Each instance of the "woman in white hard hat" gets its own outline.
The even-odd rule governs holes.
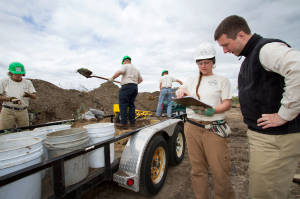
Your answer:
[[[36,92],[30,80],[23,79],[22,77],[25,76],[25,69],[22,63],[16,62],[12,62],[9,66],[9,70],[8,74],[9,78],[5,78],[0,80],[0,101],[3,101],[2,108],[0,115],[0,130],[9,129],[16,127],[30,126],[29,125],[28,110],[27,110],[29,103],[29,99],[36,99]]]
[[[187,121],[185,125],[185,133],[190,161],[192,167],[191,178],[194,194],[196,199],[209,199],[208,188],[208,178],[207,163],[209,164],[212,174],[214,182],[215,197],[218,199],[231,199],[235,197],[230,178],[229,172],[231,168],[230,154],[227,137],[231,130],[225,120],[225,112],[231,109],[231,100],[233,95],[231,82],[226,78],[212,73],[215,67],[216,59],[216,50],[212,44],[205,42],[199,45],[196,50],[196,54],[194,58],[198,66],[200,73],[198,76],[189,77],[177,91],[177,97],[181,98],[184,96],[191,96],[196,98],[207,104],[211,104],[213,108],[204,109],[203,107],[195,106],[187,107]]]

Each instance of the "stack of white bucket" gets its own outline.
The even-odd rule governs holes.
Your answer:
[[[41,162],[45,159],[50,159],[81,148],[106,140],[113,137],[115,132],[114,125],[113,123],[97,123],[84,126],[83,128],[75,128],[71,129],[71,125],[56,125],[37,128],[32,131],[26,131],[1,135],[0,138],[0,177],[19,170]],[[84,154],[65,162],[65,187],[76,183],[87,177],[89,167],[94,168],[105,167],[105,163],[104,146],[98,149],[93,151],[88,154]],[[40,199],[41,195],[41,179],[45,177],[45,172],[42,171],[4,186],[0,187],[0,198],[11,199],[17,198],[24,199],[30,198],[35,199]],[[114,160],[114,143],[110,143],[110,154],[111,164]],[[53,183],[53,172],[51,167],[50,169],[50,175]]]
[[[64,124],[60,125],[55,125],[42,127],[36,128],[32,131],[38,132],[36,131],[40,131],[42,132],[46,131],[46,134],[45,132],[43,139],[43,143],[45,140],[45,136],[50,133],[61,130],[70,129],[71,127],[71,125],[67,124]],[[48,160],[47,156],[48,157],[47,151],[44,147],[45,155],[45,160]]]
[[[114,125],[113,123],[96,123],[94,124],[90,124],[82,127],[86,129],[90,138],[89,145],[95,144],[113,137],[115,132]],[[92,168],[97,168],[104,167],[105,165],[104,147],[99,148],[99,149],[89,152],[89,159],[88,157],[89,163],[89,167]],[[110,156],[111,164],[114,160],[114,143],[110,143]]]
[[[2,176],[38,163],[47,159],[47,151],[45,148],[44,143],[46,135],[47,134],[58,130],[71,128],[71,125],[53,125],[34,129],[34,131],[25,131],[19,132],[0,135],[0,176]],[[45,170],[34,174],[4,186],[0,188],[0,199],[5,198],[25,198],[23,199],[32,198],[36,198],[40,199],[41,195],[41,181],[45,176]],[[11,151],[14,151],[20,155],[16,154],[7,153]],[[25,149],[26,154],[23,153]],[[38,146],[40,149],[35,148]]]
[[[88,146],[89,138],[87,133],[87,129],[79,128],[73,128],[69,129],[57,131],[47,134],[46,137],[45,146],[48,152],[48,159],[54,158],[81,148]],[[68,186],[76,183],[82,180],[87,177],[89,169],[88,164],[88,159],[87,154],[83,154],[72,159],[64,162],[65,186]],[[50,168],[50,174],[52,183],[53,185],[53,167]]]
[[[12,139],[28,138],[32,138],[37,137],[42,139],[43,150],[42,161],[44,161],[45,160],[47,156],[46,154],[46,150],[44,146],[45,137],[47,133],[44,129],[44,131],[40,130],[42,131],[26,131],[13,133],[5,134],[0,136],[0,141],[4,141]],[[41,171],[42,179],[44,179],[45,175],[45,170]]]
[[[23,139],[7,140],[0,142],[0,176],[3,176],[41,162],[43,152],[42,139],[40,138],[21,138]],[[1,187],[0,188],[0,198],[7,199],[29,199],[41,199],[41,176],[40,172],[38,172],[29,176],[16,181]]]

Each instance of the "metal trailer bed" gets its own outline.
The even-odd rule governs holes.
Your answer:
[[[154,194],[147,191],[147,187],[140,187],[140,176],[139,176],[145,160],[144,153],[148,151],[148,144],[151,144],[152,138],[163,137],[166,139],[169,148],[166,152],[166,154],[170,155],[170,164],[175,165],[180,164],[183,158],[185,149],[185,139],[183,129],[186,114],[178,115],[175,118],[166,120],[146,126],[106,140],[71,152],[17,171],[0,177],[0,187],[8,184],[53,166],[53,184],[54,194],[46,198],[59,198],[72,199],[77,198],[104,181],[113,179],[116,182],[121,186],[137,192],[140,191],[143,195],[150,196]],[[100,147],[104,147],[105,161],[105,167],[94,169],[88,175],[85,179],[73,185],[66,187],[65,186],[64,162],[81,155],[100,148]],[[132,136],[126,145],[122,154],[122,157],[115,159],[110,165],[110,144],[127,137]],[[71,120],[63,120],[65,121],[55,122],[45,124],[19,128],[9,130],[28,129],[33,129],[39,127],[63,123]],[[177,139],[181,139],[181,154],[177,157],[177,150],[180,145]],[[132,186],[126,184],[128,179],[130,179],[134,182]],[[106,117],[111,117],[111,122],[113,122],[114,115],[103,116]],[[167,176],[167,164],[164,178]],[[174,131],[176,131],[176,137],[173,136]],[[160,180],[163,181],[161,186],[163,186],[164,180]],[[160,187],[157,192],[162,188]],[[5,131],[0,131],[1,133]],[[169,155],[167,159],[169,160]]]

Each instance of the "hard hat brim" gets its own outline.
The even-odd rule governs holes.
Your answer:
[[[193,58],[196,60],[201,60],[210,59],[216,56],[214,55],[205,55],[203,56],[197,56]]]
[[[13,74],[25,74],[25,71],[9,71]]]

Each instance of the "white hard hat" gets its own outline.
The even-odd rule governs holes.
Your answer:
[[[213,45],[207,42],[204,42],[202,43],[197,47],[195,51],[195,55],[194,59],[197,60],[210,59],[216,56],[216,51]]]

